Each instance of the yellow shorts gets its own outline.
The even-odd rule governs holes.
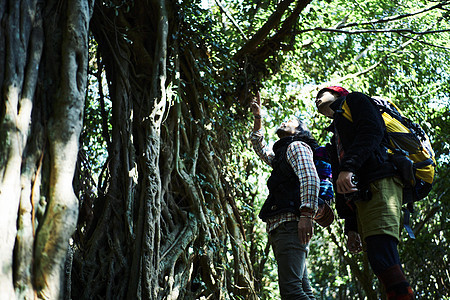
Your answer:
[[[369,236],[384,234],[392,236],[399,240],[399,236],[401,228],[403,187],[403,185],[400,179],[396,177],[388,177],[376,181],[370,184],[370,188],[372,195],[370,200],[366,201],[356,201],[359,232],[363,240]]]

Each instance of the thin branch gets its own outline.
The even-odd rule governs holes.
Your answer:
[[[216,3],[220,9],[232,23],[240,33],[243,38],[244,38],[247,42],[248,38],[240,27],[232,16],[226,11],[225,7],[221,4],[220,0],[215,0]]]
[[[412,13],[395,16],[385,18],[377,20],[373,20],[365,22],[359,23],[350,23],[340,26],[340,28],[352,27],[357,26],[370,25],[377,24],[386,23],[394,21],[424,13],[425,12],[439,8],[444,8],[442,7],[449,4],[449,2],[445,1],[447,2],[440,3],[431,7],[420,10]]]
[[[364,74],[368,73],[373,70],[375,69],[382,63],[386,56],[384,56],[381,60],[369,67],[364,70],[361,71],[357,73],[351,74],[348,75],[341,78],[338,82],[341,82],[350,79],[358,77]]]
[[[399,33],[400,36],[414,40],[425,45],[442,49],[446,50],[450,50],[450,48],[442,46],[429,43],[424,41],[417,38],[416,38]]]
[[[409,33],[418,35],[433,34],[435,33],[450,32],[450,29],[435,30],[425,31],[415,31],[411,29],[384,29],[362,30],[357,30],[349,31],[332,28],[316,27],[314,28],[306,29],[298,31],[299,33],[303,33],[313,31],[321,31],[341,33],[353,35],[353,34],[370,33]]]

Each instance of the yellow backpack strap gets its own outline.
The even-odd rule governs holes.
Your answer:
[[[341,108],[343,112],[343,116],[351,122],[353,122],[351,112],[349,107],[345,99],[341,107]]]

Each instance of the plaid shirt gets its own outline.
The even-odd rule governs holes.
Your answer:
[[[299,209],[306,207],[310,208],[314,211],[317,211],[318,201],[318,197],[320,185],[320,180],[317,174],[313,159],[313,154],[311,149],[306,143],[299,141],[295,141],[288,146],[286,156],[289,163],[298,177],[300,182],[300,193],[301,205]],[[261,159],[270,166],[275,155],[265,142],[261,129],[252,133],[250,137],[254,150]],[[298,221],[299,217],[293,213],[287,212],[271,218],[267,221],[267,233],[278,227],[282,223],[288,221]]]

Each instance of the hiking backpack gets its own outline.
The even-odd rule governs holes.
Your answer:
[[[386,145],[388,153],[396,166],[406,186],[405,190],[404,203],[411,203],[425,198],[431,190],[434,178],[436,162],[435,155],[428,137],[424,130],[418,124],[413,122],[408,118],[404,116],[392,101],[378,97],[372,97],[371,100],[379,110],[386,126],[389,141]],[[352,118],[348,105],[345,100],[342,105],[343,116],[352,122]]]

